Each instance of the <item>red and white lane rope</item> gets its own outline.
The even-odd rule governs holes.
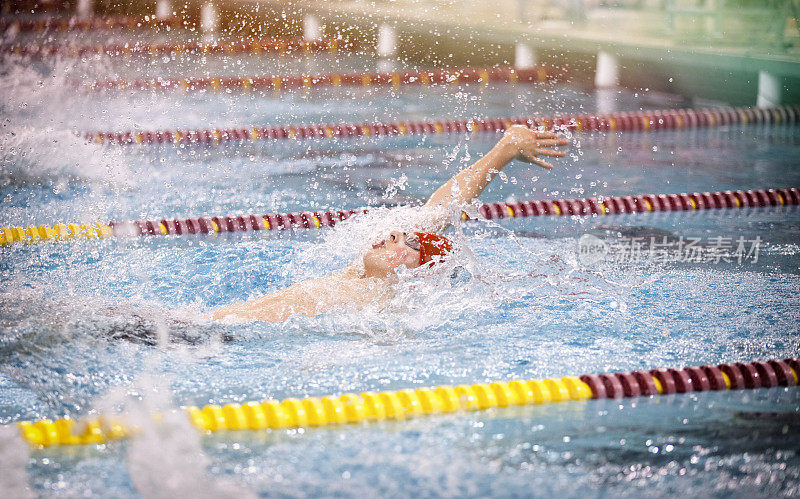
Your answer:
[[[341,138],[367,136],[394,136],[457,133],[492,132],[502,131],[514,124],[521,124],[534,128],[552,129],[569,126],[573,131],[653,131],[749,124],[775,125],[780,124],[794,125],[800,123],[800,106],[780,106],[775,108],[732,107],[708,109],[672,109],[625,112],[598,115],[582,114],[571,114],[547,116],[480,119],[409,121],[380,123],[320,124],[284,125],[244,128],[113,132],[88,132],[81,134],[87,141],[109,144],[215,144],[275,139]]]
[[[342,41],[335,39],[306,40],[300,37],[291,38],[279,38],[220,40],[209,42],[195,42],[160,44],[144,44],[140,43],[130,44],[89,45],[79,46],[73,45],[31,44],[0,45],[0,54],[12,54],[22,56],[33,56],[42,57],[60,55],[79,57],[94,55],[116,56],[135,55],[159,56],[180,54],[217,55],[276,53],[280,54],[302,52],[337,52],[346,48],[350,51],[353,47],[351,43],[345,45]]]
[[[543,82],[550,78],[548,70],[543,67],[524,69],[517,69],[510,67],[468,68],[419,70],[396,72],[372,73],[355,73],[303,75],[273,75],[187,78],[161,78],[126,80],[110,80],[98,81],[87,84],[78,84],[78,88],[89,90],[163,90],[243,92],[260,91],[280,91],[286,89],[352,86],[370,87],[377,86],[438,85],[442,84],[481,83],[487,84],[491,82],[510,83],[520,83]]]
[[[303,229],[331,227],[357,213],[367,213],[367,208],[358,210],[308,211],[303,212],[204,217],[184,219],[169,219],[88,224],[57,224],[53,226],[0,227],[0,242],[7,245],[17,242],[32,243],[50,240],[62,240],[78,238],[104,238],[114,236],[178,235],[249,231]],[[649,194],[629,196],[608,196],[572,199],[547,199],[509,203],[499,202],[483,204],[479,209],[480,214],[487,219],[564,215],[573,216],[599,216],[613,214],[637,213],[793,205],[800,205],[800,190],[796,188],[782,189],[766,189],[670,194]]]

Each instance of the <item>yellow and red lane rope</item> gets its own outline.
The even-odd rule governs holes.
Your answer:
[[[45,18],[33,20],[22,19],[16,20],[0,20],[0,33],[12,29],[23,32],[54,31],[82,31],[116,29],[124,28],[128,29],[168,27],[181,26],[181,20],[177,17],[172,17],[165,19],[158,19],[154,17],[116,16],[95,16],[87,18],[70,17],[66,18]]]
[[[614,399],[700,392],[797,386],[800,379],[800,359],[787,359],[654,370],[542,379],[518,380],[377,392],[351,393],[319,397],[289,398],[282,401],[272,400],[184,408],[184,413],[200,432],[278,430],[289,428],[335,426],[387,420],[397,421],[439,414],[592,399]],[[71,419],[28,421],[16,423],[22,437],[32,445],[38,447],[65,445],[98,444],[135,435],[137,429],[112,419],[100,417],[77,422]]]
[[[177,54],[215,55],[311,52],[337,52],[346,47],[352,49],[352,42],[346,44],[336,39],[306,40],[300,37],[245,39],[221,40],[206,42],[194,42],[151,44],[142,43],[128,44],[89,45],[80,46],[47,44],[30,44],[0,45],[0,53],[28,56],[44,57],[58,55],[66,55],[74,57],[80,57],[92,55],[120,56],[131,55],[140,55],[157,56]]]
[[[112,236],[182,235],[271,230],[308,229],[332,226],[358,213],[367,213],[367,209],[354,210],[312,211],[258,215],[218,216],[183,219],[169,219],[88,224],[63,224],[20,227],[0,226],[0,243],[7,245],[15,243],[33,243],[51,240],[87,239],[100,239]],[[677,211],[794,205],[800,205],[800,189],[796,188],[765,189],[669,194],[647,194],[628,196],[608,196],[568,199],[547,199],[508,203],[498,202],[484,204],[478,210],[484,218],[491,219],[558,215],[579,216],[599,216],[613,214]]]
[[[303,74],[212,77],[161,78],[126,80],[103,80],[77,86],[88,90],[172,90],[195,91],[276,91],[301,88],[355,86],[362,87],[454,84],[459,83],[533,83],[546,81],[554,76],[552,70],[548,70],[543,67],[516,69],[512,67],[496,67],[482,68],[467,67],[463,68],[418,70],[376,73],[348,73],[338,74],[330,73],[310,75]]]
[[[613,113],[596,115],[582,114],[569,114],[549,116],[496,118],[486,119],[453,119],[375,123],[325,124],[300,124],[242,128],[108,132],[87,132],[80,135],[88,141],[103,144],[133,145],[138,144],[212,145],[231,142],[243,142],[273,139],[328,139],[367,136],[395,136],[487,132],[503,131],[510,126],[517,124],[549,130],[567,127],[574,131],[583,132],[599,131],[612,132],[674,130],[748,124],[765,125],[794,125],[800,123],[800,106],[780,106],[775,108],[732,107],[709,109],[671,109]]]

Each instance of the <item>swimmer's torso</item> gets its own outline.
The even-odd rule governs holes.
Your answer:
[[[268,321],[282,321],[293,315],[315,316],[333,309],[351,306],[361,308],[371,303],[383,305],[392,297],[391,285],[382,279],[361,277],[359,268],[354,266],[321,278],[300,282],[280,291],[255,299],[220,308],[214,311],[213,319],[217,320],[232,316],[237,319]]]

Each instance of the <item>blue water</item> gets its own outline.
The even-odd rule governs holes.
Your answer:
[[[60,76],[36,86],[37,77],[67,67],[70,78],[178,72],[172,64],[157,61],[152,67],[121,61],[27,66],[10,59],[3,62],[1,95],[0,190],[2,225],[28,225],[381,206],[370,218],[323,230],[48,243],[0,249],[0,423],[122,410],[147,430],[141,439],[88,448],[58,448],[20,452],[9,436],[0,445],[0,458],[21,465],[18,477],[41,495],[149,496],[163,493],[286,496],[390,495],[421,496],[796,495],[800,492],[800,390],[793,388],[560,404],[327,429],[227,433],[200,438],[180,417],[157,426],[143,415],[183,406],[390,389],[789,357],[800,353],[800,209],[790,207],[577,218],[545,217],[465,224],[449,233],[472,253],[458,262],[468,270],[467,278],[404,282],[386,310],[336,310],[315,318],[293,317],[284,323],[214,324],[198,317],[212,307],[260,295],[339,268],[353,260],[375,230],[388,230],[389,207],[421,204],[440,183],[487,151],[500,135],[453,135],[290,142],[269,141],[214,147],[106,147],[82,143],[71,131],[214,127],[595,111],[603,97],[576,86],[556,85],[388,89],[297,92],[281,96],[190,94],[81,95],[66,89]],[[481,196],[486,201],[800,186],[800,132],[797,128],[752,126],[652,133],[573,135],[569,155],[550,172],[515,162]],[[588,267],[577,260],[577,240],[586,233],[612,242],[629,237],[761,238],[759,261],[707,263],[603,262]],[[377,62],[367,57],[323,55],[299,60],[272,56],[239,64],[222,57],[184,64],[202,74],[377,69]],[[613,98],[618,110],[679,106],[682,99],[623,91]],[[158,346],[112,338],[142,332]]]

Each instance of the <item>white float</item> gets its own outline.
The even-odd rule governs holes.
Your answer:
[[[312,14],[307,14],[303,20],[303,35],[305,40],[309,41],[322,39],[324,36],[324,32],[323,27],[318,17]]]
[[[595,87],[600,88],[616,88],[619,84],[619,61],[616,56],[608,52],[600,51],[597,56],[597,63],[595,77]]]
[[[394,57],[397,52],[397,35],[395,29],[391,26],[387,24],[380,24],[378,32],[378,37],[376,49],[377,56],[383,58]]]
[[[172,17],[173,14],[169,0],[158,0],[156,7],[156,19],[166,19]]]
[[[764,71],[760,71],[759,74],[758,84],[757,107],[773,107],[781,105],[782,101],[782,89],[781,78],[774,74]]]
[[[201,31],[205,33],[212,33],[217,30],[218,18],[216,9],[213,4],[213,3],[209,2],[201,6],[200,23]]]
[[[515,47],[515,51],[514,64],[515,68],[520,69],[532,68],[538,66],[538,59],[537,54],[533,48],[529,44],[523,43],[517,43]]]
[[[76,8],[76,12],[78,17],[82,18],[91,17],[93,14],[94,0],[78,0]]]

